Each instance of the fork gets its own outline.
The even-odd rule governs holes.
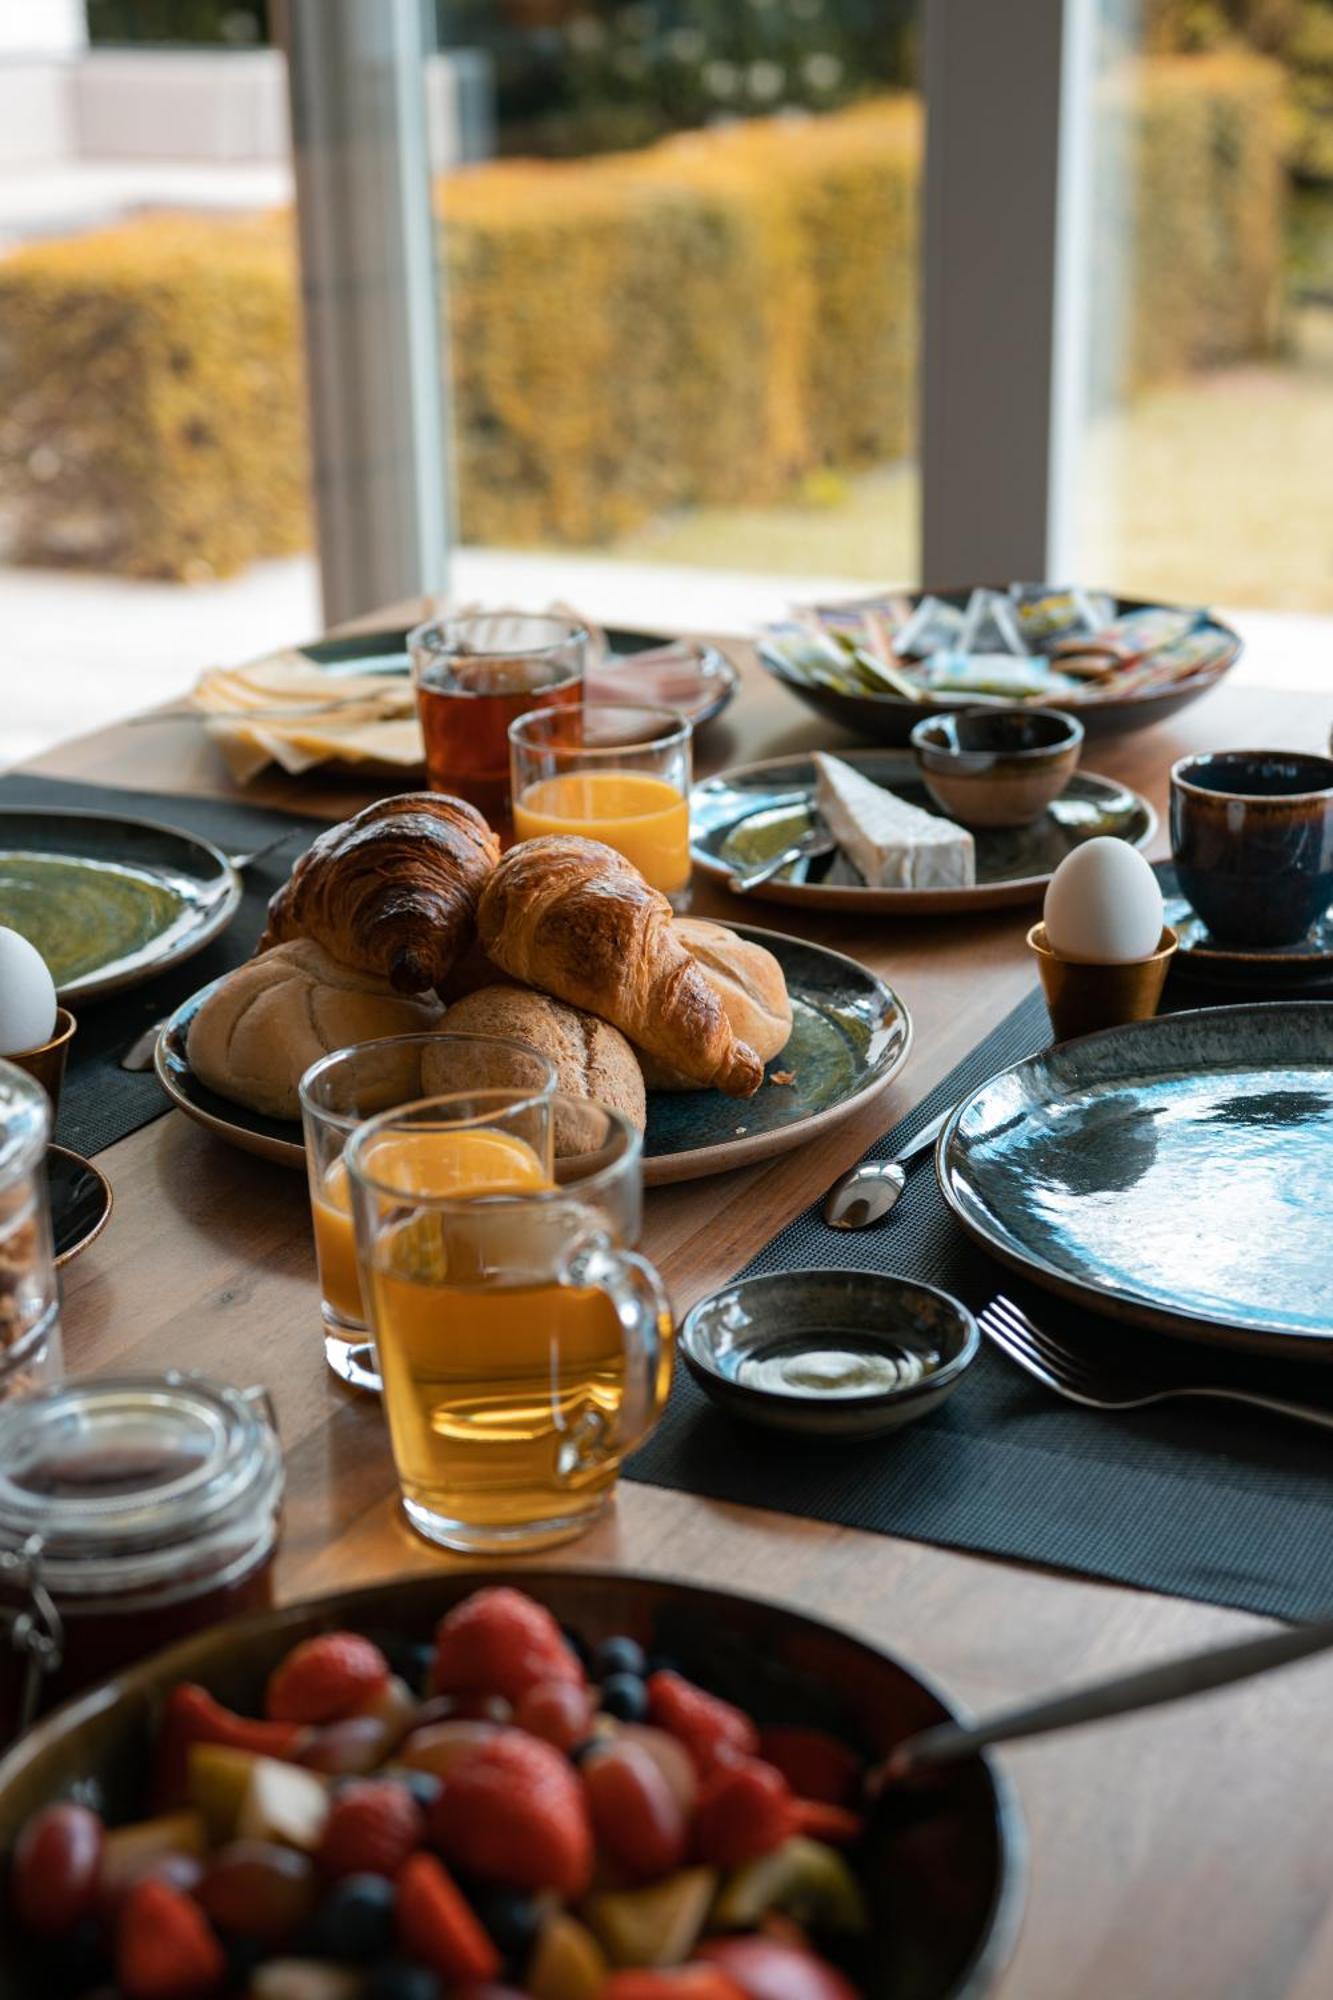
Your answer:
[[[1165,1380],[1141,1369],[1077,1350],[1037,1325],[1022,1309],[1001,1294],[978,1314],[978,1324],[991,1341],[1029,1375],[1057,1394],[1074,1403],[1101,1410],[1129,1410],[1181,1397],[1205,1398],[1244,1403],[1298,1421],[1333,1429],[1333,1411],[1221,1384]]]

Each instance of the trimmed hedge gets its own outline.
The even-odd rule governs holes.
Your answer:
[[[774,119],[677,137],[640,152],[573,163],[499,162],[453,175],[441,188],[462,535],[479,543],[602,542],[670,506],[771,500],[825,465],[850,470],[893,460],[913,448],[922,117],[914,100],[891,98],[818,119]],[[174,577],[221,573],[305,542],[308,500],[293,251],[288,218],[235,222],[155,218],[81,238],[29,247],[0,263],[0,507],[17,554]],[[1126,346],[1131,384],[1267,350],[1273,339],[1281,232],[1280,75],[1261,59],[1232,54],[1143,63],[1107,101],[1105,126],[1125,165],[1136,261],[1129,280],[1107,261],[1097,275],[1096,318],[1105,330],[1102,381]]]

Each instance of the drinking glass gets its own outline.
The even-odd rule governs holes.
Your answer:
[[[674,708],[590,702],[578,708],[537,711],[520,716],[509,729],[515,835],[520,839],[551,833],[586,835],[614,848],[634,864],[647,881],[683,908],[690,881],[689,813],[692,727]]]
[[[385,1408],[407,1518],[425,1538],[454,1550],[491,1554],[541,1549],[583,1532],[605,1509],[624,1456],[647,1435],[660,1413],[671,1378],[672,1322],[669,1301],[653,1268],[630,1248],[639,1235],[642,1192],[640,1135],[619,1112],[589,1101],[552,1097],[540,1106],[579,1125],[580,1149],[554,1163],[541,1183],[498,1195],[468,1198],[385,1174],[386,1146],[437,1143],[487,1130],[491,1117],[474,1095],[430,1100],[368,1121],[347,1143],[359,1263],[383,1375]]]
[[[427,621],[409,634],[408,643],[431,790],[456,794],[475,806],[501,831],[509,830],[510,779],[507,731],[514,719],[532,710],[575,707],[580,702],[589,644],[587,628],[570,619],[550,614],[470,613]]]
[[[328,1365],[341,1380],[356,1388],[379,1394],[381,1381],[363,1306],[357,1269],[350,1191],[343,1153],[349,1135],[370,1116],[421,1099],[424,1094],[490,1086],[510,1089],[520,1101],[551,1094],[558,1080],[554,1063],[528,1046],[499,1037],[427,1032],[351,1045],[319,1059],[301,1077],[300,1097]]]

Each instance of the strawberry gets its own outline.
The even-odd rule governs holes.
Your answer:
[[[316,1858],[324,1873],[335,1879],[357,1874],[376,1874],[392,1879],[398,1876],[412,1853],[424,1843],[426,1827],[423,1811],[405,1785],[385,1780],[368,1780],[347,1785],[333,1801]]]
[[[332,1723],[357,1713],[387,1687],[391,1677],[388,1660],[373,1642],[355,1633],[337,1632],[316,1636],[297,1645],[268,1679],[264,1711],[271,1720],[312,1725]]]
[[[447,1614],[438,1627],[431,1687],[435,1694],[502,1695],[515,1704],[540,1682],[584,1683],[583,1668],[549,1612],[523,1593],[503,1585],[477,1591]]]
[[[518,1730],[504,1730],[454,1762],[430,1811],[430,1837],[448,1862],[468,1873],[528,1890],[550,1889],[571,1900],[579,1897],[588,1887],[593,1863],[593,1836],[581,1784],[566,1759],[551,1746]]]
[[[217,1744],[284,1761],[294,1761],[308,1743],[310,1732],[290,1722],[265,1722],[239,1716],[215,1701],[203,1687],[182,1682],[174,1686],[167,1697],[158,1738],[156,1792],[159,1808],[180,1803],[187,1795],[189,1752],[193,1744]]]
[[[797,1825],[797,1806],[785,1777],[772,1766],[752,1757],[718,1766],[703,1786],[695,1818],[695,1844],[701,1860],[723,1869],[737,1868],[771,1851],[793,1835]]]
[[[848,1746],[822,1730],[784,1725],[765,1728],[760,1733],[759,1754],[781,1771],[800,1798],[841,1806],[851,1806],[858,1799],[863,1776],[863,1762]]]
[[[807,1837],[834,1847],[851,1845],[859,1838],[864,1828],[864,1822],[861,1816],[845,1807],[813,1799],[798,1798],[795,1802],[796,1830]]]
[[[698,1946],[698,1956],[721,1970],[742,1989],[748,2000],[857,2000],[856,1990],[844,1975],[820,1957],[760,1936],[749,1935],[708,1940]],[[598,2000],[615,2000],[606,1987]]]
[[[635,1969],[612,1973],[602,1985],[597,2000],[745,2000],[743,1989],[719,1967],[698,1963],[688,1963],[671,1969]]]
[[[500,1952],[442,1864],[433,1856],[424,1852],[413,1855],[403,1869],[398,1881],[397,1922],[400,1943],[407,1954],[424,1962],[450,1984],[461,1981],[493,1982],[503,1967]]]
[[[592,1691],[571,1681],[543,1681],[529,1689],[515,1707],[513,1719],[515,1726],[552,1744],[558,1749],[567,1752],[590,1736],[594,1703]]]
[[[225,1953],[201,1910],[191,1898],[158,1879],[146,1879],[131,1888],[121,1912],[116,1939],[116,1979],[125,2000],[199,2000],[220,1988],[227,1969]]]
[[[752,1755],[758,1749],[759,1735],[754,1723],[743,1711],[701,1689],[677,1673],[664,1669],[650,1676],[647,1685],[650,1721],[685,1744],[701,1774],[706,1775],[716,1764],[731,1757]]]

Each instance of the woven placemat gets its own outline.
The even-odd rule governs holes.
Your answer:
[[[626,1468],[629,1477],[722,1501],[768,1507],[841,1525],[1065,1569],[1171,1594],[1298,1620],[1333,1606],[1333,1466],[1329,1433],[1224,1404],[1178,1403],[1112,1416],[1063,1404],[984,1343],[980,1356],[949,1401],[908,1429],[878,1441],[824,1443],[761,1432],[715,1409],[680,1365],[663,1423]],[[889,1271],[939,1285],[977,1310],[1002,1291],[1051,1328],[1084,1340],[1154,1352],[1153,1338],[1059,1302],[1006,1272],[962,1235],[925,1160],[914,1168],[893,1219],[876,1230],[847,1233],[827,1229],[817,1201],[759,1252],[745,1275],[818,1267]],[[1050,1041],[1044,1003],[1034,991],[866,1157],[888,1157],[929,1120],[991,1076]],[[1200,1380],[1236,1380],[1333,1408],[1333,1371],[1197,1351]],[[1180,990],[1175,1004],[1199,1004],[1195,990]]]
[[[130,791],[22,774],[0,776],[0,805],[104,812],[179,828],[203,837],[229,853],[253,852],[290,830],[291,839],[244,871],[242,903],[228,929],[197,955],[128,991],[77,1007],[78,1030],[71,1047],[56,1133],[57,1141],[89,1157],[167,1112],[171,1107],[153,1072],[131,1073],[120,1068],[120,1059],[142,1033],[206,983],[249,959],[263,929],[268,899],[289,875],[294,858],[328,822],[222,800]]]

